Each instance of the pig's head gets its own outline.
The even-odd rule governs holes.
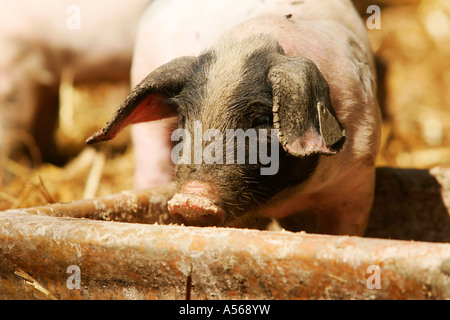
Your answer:
[[[316,168],[320,155],[334,155],[342,148],[345,138],[343,127],[338,121],[331,104],[328,84],[313,62],[304,58],[287,56],[278,42],[268,35],[258,35],[242,40],[226,39],[217,46],[197,57],[182,57],[165,64],[148,75],[130,94],[107,125],[88,139],[87,144],[113,138],[123,127],[129,124],[178,116],[180,129],[174,131],[172,137],[174,141],[182,141],[173,148],[172,155],[175,165],[177,192],[168,205],[170,213],[183,223],[191,225],[223,225],[246,212],[262,210],[274,196],[287,189],[301,185],[309,178]]]

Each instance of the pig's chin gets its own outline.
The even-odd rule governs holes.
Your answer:
[[[253,208],[254,204],[250,203],[246,204],[241,201],[237,204],[230,199],[223,199],[223,193],[213,184],[201,181],[195,180],[185,183],[179,187],[177,192],[168,203],[168,208],[169,212],[178,222],[188,226],[215,226],[220,227],[226,226],[235,219]]]
[[[177,193],[168,203],[168,209],[170,213],[178,222],[191,226],[222,226],[225,220],[225,213],[223,209],[216,204],[210,199],[205,197],[192,194],[183,194]]]
[[[182,186],[174,196],[168,203],[168,207],[169,213],[179,222],[191,226],[221,226],[225,223],[226,217],[225,210],[220,206],[216,192],[210,184],[199,181],[191,181]]]

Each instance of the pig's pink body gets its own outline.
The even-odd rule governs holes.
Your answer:
[[[50,143],[52,122],[56,120],[58,101],[58,89],[61,73],[65,70],[72,71],[75,81],[115,80],[128,78],[138,21],[149,0],[118,1],[102,0],[89,1],[85,0],[72,1],[60,0],[15,0],[17,1],[0,1],[0,167],[3,167],[3,162],[9,155],[9,151],[18,141],[33,140],[41,147]],[[42,138],[35,135],[47,132]]]
[[[81,78],[94,78],[104,74],[118,75],[117,67],[122,72],[129,72],[125,69],[121,69],[121,63],[127,68],[132,51],[138,21],[143,9],[150,0],[114,1],[107,1],[103,0],[93,1],[82,0],[78,1],[52,0],[19,0],[17,1],[1,1],[0,6],[0,43],[2,50],[0,61],[2,76],[6,75],[5,71],[24,67],[17,63],[18,55],[21,50],[27,50],[23,54],[39,53],[39,49],[51,52],[67,67],[74,68],[77,76]],[[42,65],[32,65],[37,68],[31,71],[38,73],[49,64],[58,62],[52,61]],[[70,7],[77,7],[79,11],[79,29],[76,25],[75,12]],[[118,66],[110,65],[107,69],[105,63],[117,60]],[[128,59],[124,63],[122,57]],[[100,70],[99,65],[105,67]]]
[[[145,13],[141,21],[133,62],[132,81],[134,86],[149,73],[161,65],[179,56],[197,55],[218,41],[221,36],[230,35],[242,39],[249,35],[263,33],[271,34],[281,45],[288,55],[304,57],[313,60],[329,84],[332,104],[339,120],[345,128],[347,140],[344,149],[335,156],[321,156],[318,166],[310,180],[297,188],[287,189],[276,197],[262,213],[275,217],[284,217],[298,211],[315,211],[319,216],[318,232],[333,233],[360,234],[364,232],[373,197],[374,183],[374,165],[379,144],[381,119],[375,94],[375,72],[369,43],[364,26],[349,0],[263,1],[217,1],[205,0],[185,1],[156,1]],[[144,188],[172,180],[169,138],[170,131],[163,124],[173,123],[173,120],[164,120],[159,123],[140,124],[134,126],[133,133],[136,155],[136,188]]]

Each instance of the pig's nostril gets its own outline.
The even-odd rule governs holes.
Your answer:
[[[175,217],[180,222],[186,225],[201,226],[217,226],[222,225],[225,219],[224,211],[211,200],[201,196],[185,194],[176,194],[168,203],[168,209],[171,215]]]

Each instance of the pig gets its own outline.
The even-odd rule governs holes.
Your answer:
[[[32,153],[33,160],[58,161],[53,142],[53,131],[57,125],[58,113],[58,91],[63,70],[71,70],[75,83],[83,82],[129,80],[133,48],[139,18],[149,1],[145,0],[120,1],[116,0],[92,1],[45,0],[41,1],[18,0],[18,1],[0,1],[0,138],[0,186],[2,182],[2,172],[6,158],[20,158],[20,154]],[[24,145],[26,150],[21,150]]]
[[[346,0],[311,0],[297,1],[277,0],[223,1],[197,0],[188,2],[163,0],[151,4],[141,18],[133,59],[132,76],[134,88],[105,127],[88,138],[87,144],[111,139],[124,127],[131,123],[135,153],[135,184],[138,189],[176,180],[177,192],[168,203],[168,210],[181,224],[197,226],[227,226],[246,215],[257,215],[285,221],[295,221],[295,217],[304,215],[314,217],[313,232],[332,234],[363,235],[366,228],[374,194],[376,156],[379,148],[381,119],[376,94],[376,77],[373,58],[365,28],[351,2]],[[247,133],[253,130],[259,146],[271,151],[272,160],[277,161],[273,174],[261,174],[269,165],[258,159],[257,163],[248,163],[252,151],[250,133],[245,144],[246,163],[226,163],[227,130],[238,130]],[[210,155],[219,161],[194,160],[198,147],[207,148],[211,137],[205,136],[208,131],[218,133],[213,141],[222,140]],[[195,145],[199,131],[203,139]],[[173,142],[184,143],[183,148]]]

